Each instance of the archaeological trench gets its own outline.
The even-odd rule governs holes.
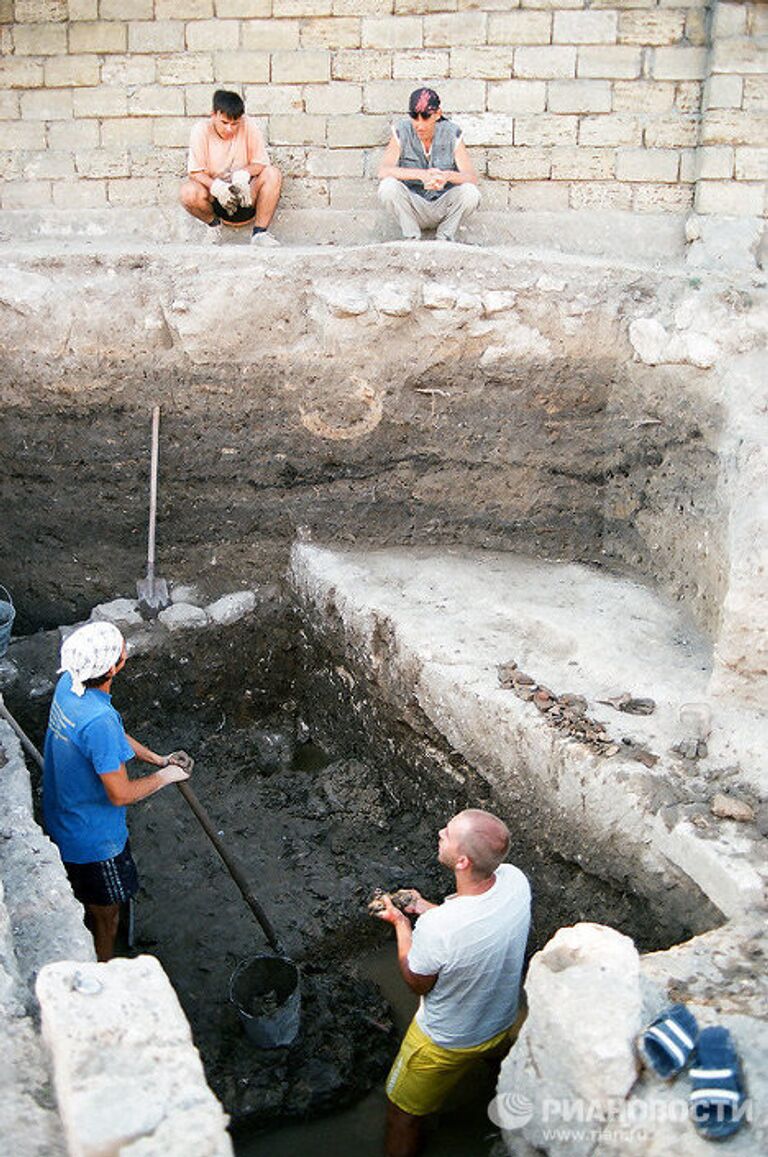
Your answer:
[[[3,707],[40,748],[63,637],[74,623],[108,617],[126,633],[130,659],[113,692],[129,731],[162,752],[184,747],[196,756],[193,786],[301,971],[301,1029],[292,1047],[259,1050],[244,1032],[228,986],[238,963],[268,950],[263,933],[181,795],[170,787],[130,810],[131,839],[143,882],[115,961],[99,965],[56,851],[39,826],[39,768],[11,725],[0,719],[0,1136],[18,1157],[208,1157],[381,1152],[385,1075],[413,1007],[397,975],[390,930],[366,914],[373,889],[412,885],[439,901],[451,883],[436,863],[436,831],[461,807],[484,806],[506,818],[513,836],[510,858],[530,875],[535,900],[526,979],[527,1021],[499,1073],[482,1071],[436,1121],[425,1152],[433,1157],[632,1157],[709,1151],[687,1119],[687,1079],[664,1086],[639,1067],[633,1043],[640,1028],[670,1001],[685,1001],[702,1025],[728,1026],[741,1053],[749,1097],[746,1124],[726,1145],[732,1155],[768,1151],[768,985],[766,974],[768,432],[765,276],[761,267],[762,152],[737,135],[765,80],[763,5],[678,3],[522,3],[519,28],[496,3],[241,3],[184,5],[130,25],[125,55],[116,7],[26,2],[0,7],[14,33],[5,67],[8,171],[0,213],[0,579],[16,606],[13,638],[0,664]],[[129,162],[154,124],[157,165],[177,165],[182,138],[211,95],[204,64],[235,44],[211,39],[259,23],[329,62],[338,91],[274,51],[272,99],[285,102],[301,83],[309,130],[328,137],[293,143],[281,112],[268,126],[287,176],[278,250],[255,254],[235,238],[217,246],[172,206],[171,181],[150,186],[147,169],[118,170],[117,146],[133,115]],[[485,203],[466,245],[395,242],[378,217],[368,164],[409,66],[408,34],[432,55],[486,70],[508,37],[510,81],[442,79],[480,157]],[[524,191],[499,150],[513,119],[563,131],[586,110],[558,106],[585,75],[590,97],[566,188],[559,139],[517,151],[550,166]],[[154,620],[137,610],[136,585],[145,568],[150,414],[161,407],[157,564],[174,602]],[[89,171],[71,177],[58,133],[62,107],[91,149],[90,93],[109,93]],[[612,155],[616,179],[579,184],[601,149],[581,150],[588,133],[629,130],[630,110],[647,135]],[[695,121],[703,135],[685,148],[649,136],[655,110],[676,99],[656,128]],[[359,135],[349,101],[356,69],[383,66],[365,89],[360,117],[374,137]],[[666,163],[674,148],[679,181],[638,183],[632,165]],[[46,204],[21,200],[22,177],[46,157]],[[549,104],[518,118],[502,86]],[[151,62],[159,90],[124,89]],[[133,176],[154,208],[122,200]],[[195,56],[161,47],[180,27]],[[385,53],[382,13],[401,30]],[[626,712],[627,699],[652,700],[650,714]],[[260,80],[247,90],[253,107],[270,94]],[[178,61],[201,75],[183,90]],[[324,120],[311,101],[339,99]],[[344,51],[321,28],[335,21]],[[368,190],[354,213],[354,181]],[[471,50],[444,45],[462,34]]]

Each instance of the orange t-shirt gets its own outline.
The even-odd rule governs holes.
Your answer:
[[[235,134],[229,139],[223,139],[217,134],[211,119],[198,122],[192,129],[189,148],[188,173],[203,172],[212,177],[227,176],[236,170],[246,168],[251,164],[269,164],[269,158],[262,133],[254,119],[244,115],[238,122]]]

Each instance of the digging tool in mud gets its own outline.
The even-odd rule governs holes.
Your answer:
[[[290,1046],[299,1031],[301,1006],[300,979],[298,967],[286,954],[269,919],[253,891],[241,866],[224,845],[208,813],[189,784],[185,781],[177,783],[177,787],[209,838],[262,929],[274,954],[257,954],[239,963],[230,979],[229,1000],[236,1008],[246,1034],[256,1047],[270,1049]]]
[[[153,617],[161,610],[170,605],[171,601],[166,580],[155,575],[155,544],[159,439],[160,407],[155,405],[152,412],[151,457],[150,472],[150,496],[148,542],[147,571],[146,578],[137,581],[137,591],[139,603],[143,611]]]

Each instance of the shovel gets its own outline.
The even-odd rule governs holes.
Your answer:
[[[169,606],[171,601],[166,581],[155,575],[155,541],[159,439],[160,407],[155,405],[152,412],[152,429],[150,479],[150,497],[147,572],[146,578],[137,581],[137,593],[140,606],[150,617],[155,617],[159,611]]]

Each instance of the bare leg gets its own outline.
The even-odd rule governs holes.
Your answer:
[[[256,176],[251,181],[251,190],[256,211],[254,221],[254,226],[266,230],[270,224],[278,203],[282,182],[282,176],[279,170],[273,165],[268,165]]]
[[[98,962],[107,962],[114,956],[114,949],[118,928],[120,906],[117,904],[105,906],[101,905],[87,904],[86,909],[90,921]]]
[[[182,184],[179,198],[182,205],[193,217],[208,224],[214,220],[215,216],[212,207],[210,194],[200,183],[194,180],[187,180]]]
[[[387,1109],[385,1147],[385,1157],[415,1157],[421,1149],[423,1142],[423,1118],[409,1114],[388,1100]]]

